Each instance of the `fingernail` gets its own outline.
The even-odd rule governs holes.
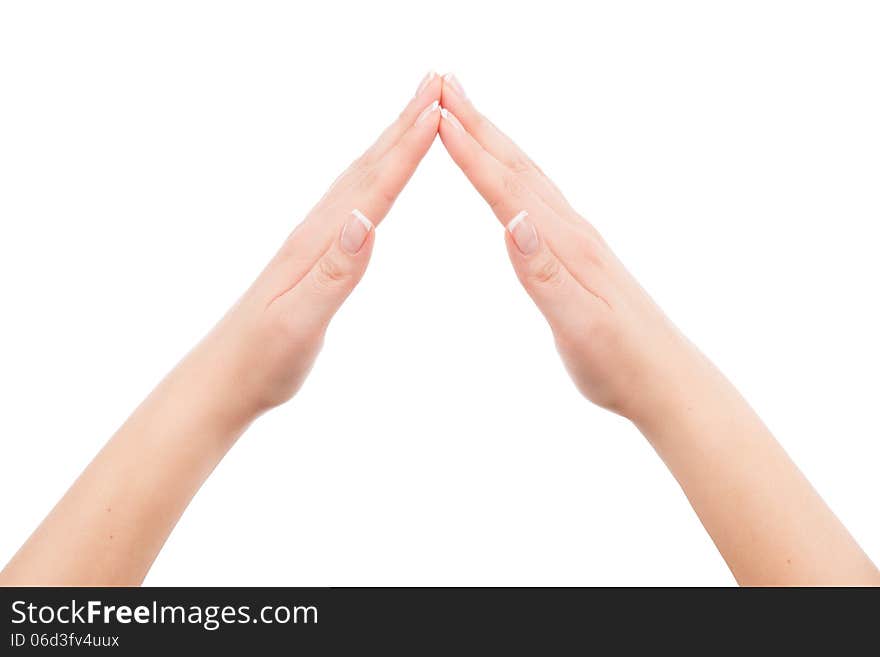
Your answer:
[[[448,110],[445,108],[441,108],[440,110],[442,118],[448,121],[451,125],[457,129],[463,130],[463,127],[456,117]]]
[[[455,75],[451,73],[448,73],[443,76],[444,83],[448,85],[459,95],[463,98],[467,98],[466,94],[463,87]]]
[[[423,91],[424,91],[437,75],[434,71],[429,71],[424,77],[420,83],[415,94],[416,97]]]
[[[523,255],[529,255],[535,252],[538,247],[538,239],[536,231],[531,222],[526,220],[528,213],[527,211],[521,211],[509,221],[506,228],[510,233],[517,247]]]
[[[341,247],[349,254],[354,255],[358,253],[362,247],[369,233],[373,228],[373,224],[363,213],[356,209],[351,210],[351,216],[343,227],[340,239]]]
[[[439,108],[439,101],[435,100],[427,107],[421,112],[417,118],[415,123],[418,124],[424,120],[431,114]]]

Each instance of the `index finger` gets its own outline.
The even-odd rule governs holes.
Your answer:
[[[401,134],[395,144],[388,148],[382,157],[372,164],[365,165],[361,178],[348,189],[340,193],[340,202],[349,204],[365,213],[371,222],[376,225],[384,218],[432,144],[437,134],[440,120],[439,100],[435,99],[418,113],[414,121]]]
[[[549,207],[562,216],[568,218],[576,214],[558,188],[517,144],[477,110],[465,93],[461,84],[453,74],[449,73],[443,76],[443,85],[441,95],[441,104],[459,118],[465,128],[485,150],[515,175],[521,178]]]
[[[380,159],[394,146],[413,124],[422,110],[434,101],[440,101],[442,82],[441,78],[431,71],[423,79],[413,97],[402,111],[396,120],[384,130],[373,145],[364,152],[360,159],[363,164],[369,164],[374,163]]]

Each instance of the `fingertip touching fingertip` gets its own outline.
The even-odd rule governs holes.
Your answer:
[[[416,96],[420,95],[437,77],[437,73],[435,71],[431,70],[423,77],[417,88],[415,95]]]
[[[463,99],[468,98],[463,87],[457,77],[453,73],[449,72],[442,76],[444,86],[447,86],[451,89]]]
[[[420,124],[428,118],[432,114],[437,111],[440,105],[438,100],[434,100],[431,104],[421,111],[415,122],[416,125]]]

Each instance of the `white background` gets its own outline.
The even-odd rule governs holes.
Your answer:
[[[455,70],[475,103],[529,152],[600,231],[675,321],[734,381],[873,559],[880,562],[878,389],[880,165],[880,20],[876,3],[816,2],[660,3],[444,2],[429,3],[66,3],[6,2],[0,9],[0,282],[2,289],[0,484],[0,560],[7,560],[143,396],[221,315],[342,169],[396,116],[427,69]],[[451,585],[732,584],[732,578],[670,474],[632,425],[583,401],[567,378],[541,316],[518,285],[504,251],[502,229],[437,141],[379,232],[369,273],[332,324],[324,352],[299,396],[253,425],[193,501],[146,580],[152,585]]]

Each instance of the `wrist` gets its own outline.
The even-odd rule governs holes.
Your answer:
[[[650,373],[641,387],[636,400],[624,415],[650,440],[693,417],[696,412],[700,411],[707,397],[712,397],[721,385],[729,385],[721,374],[707,358],[682,335],[676,334],[671,340],[665,341],[660,349],[655,348],[652,366],[644,369]]]
[[[174,388],[174,393],[184,400],[193,414],[201,419],[211,432],[217,435],[237,436],[264,411],[258,403],[247,394],[242,369],[236,365],[238,360],[230,349],[226,348],[217,336],[209,335],[178,365],[169,377]]]

